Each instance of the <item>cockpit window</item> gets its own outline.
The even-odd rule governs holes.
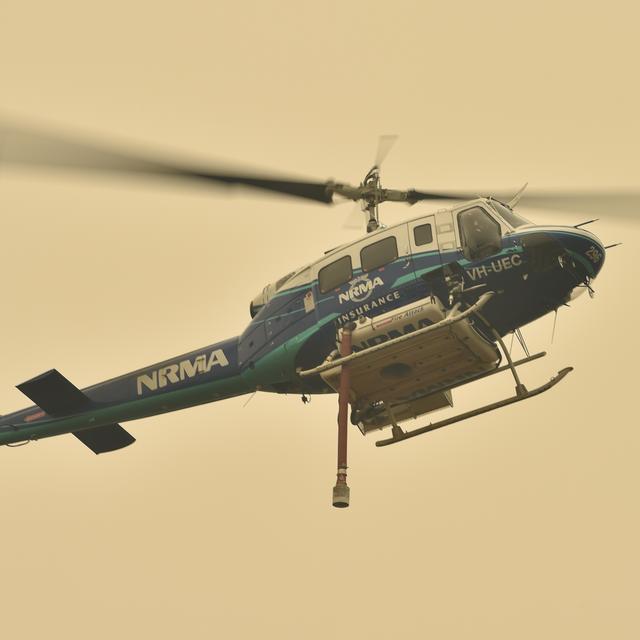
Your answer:
[[[350,255],[346,255],[320,269],[318,276],[320,293],[325,293],[329,292],[352,279],[352,264]]]
[[[500,225],[482,208],[477,206],[458,213],[458,219],[464,254],[468,260],[478,260],[499,252],[501,247],[501,232]]]
[[[275,284],[275,290],[278,291],[295,273],[296,272],[291,272],[277,280]]]
[[[508,224],[514,228],[521,226],[526,225],[531,223],[517,214],[508,206],[498,201],[491,199],[491,205],[494,209]]]

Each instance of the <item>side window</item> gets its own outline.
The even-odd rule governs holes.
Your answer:
[[[499,252],[501,247],[501,230],[499,225],[482,207],[474,207],[458,214],[458,218],[464,254],[467,259],[476,260],[484,258]]]
[[[391,262],[398,257],[397,243],[395,237],[391,236],[367,246],[362,249],[360,253],[362,271],[371,271]]]
[[[414,238],[416,246],[427,245],[433,243],[433,236],[431,224],[425,224],[414,227]]]
[[[321,293],[326,293],[347,282],[352,279],[352,266],[351,257],[347,255],[331,263],[320,269],[318,277],[319,281],[319,288]]]

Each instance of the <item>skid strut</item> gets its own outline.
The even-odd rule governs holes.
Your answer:
[[[350,388],[350,368],[349,363],[343,363],[341,367],[338,401],[339,406],[337,422],[338,428],[337,480],[333,490],[333,499],[332,503],[334,507],[344,508],[349,506],[350,491],[347,481],[347,459],[348,411]],[[345,357],[350,355],[352,351],[352,326],[347,324],[343,329],[340,345],[340,357]]]
[[[471,309],[475,308],[474,314],[487,325],[496,340],[500,345],[508,364],[484,375],[491,375],[507,368],[510,369],[516,384],[514,396],[484,406],[425,426],[405,433],[398,425],[394,424],[392,431],[392,437],[375,442],[378,447],[390,445],[455,423],[522,401],[543,393],[553,387],[572,371],[572,367],[567,367],[559,371],[557,375],[548,382],[532,390],[528,390],[521,382],[515,366],[530,361],[545,354],[537,354],[528,357],[518,363],[514,363],[499,333],[481,314],[476,304]]]

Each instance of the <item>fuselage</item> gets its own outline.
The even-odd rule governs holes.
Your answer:
[[[605,249],[593,233],[572,227],[542,226],[528,224],[503,205],[484,198],[448,208],[377,231],[326,253],[319,259],[266,287],[251,304],[252,320],[241,335],[84,389],[92,408],[77,415],[52,418],[35,405],[0,418],[0,445],[140,418],[260,390],[285,393],[333,393],[320,377],[302,378],[296,372],[318,366],[335,347],[336,329],[363,316],[373,317],[435,295],[446,304],[451,286],[447,279],[452,264],[462,276],[464,288],[479,295],[486,291],[498,292],[482,312],[488,323],[503,335],[542,316],[565,303],[577,287],[587,286],[597,275],[604,263]],[[408,321],[402,330],[408,332],[419,328]],[[374,346],[367,343],[354,345],[356,350]],[[388,339],[384,334],[375,337],[376,342]]]
[[[279,353],[278,362],[288,362],[288,367],[272,372],[271,382],[262,387],[266,390],[285,392],[333,392],[319,379],[302,381],[294,372],[317,366],[335,346],[336,329],[363,316],[373,317],[436,295],[446,304],[447,292],[443,275],[449,265],[460,265],[465,287],[476,291],[478,296],[485,291],[500,292],[483,312],[487,320],[502,335],[531,322],[566,303],[576,288],[585,287],[596,277],[604,262],[605,250],[596,236],[585,230],[572,227],[532,225],[510,213],[510,222],[499,215],[490,200],[478,199],[455,208],[443,210],[382,229],[329,252],[321,259],[295,272],[284,282],[268,285],[252,303],[253,320],[239,339],[239,366],[257,366],[265,356]],[[461,220],[470,209],[488,218],[488,241],[470,249]],[[371,246],[388,242],[395,239],[398,257],[374,269],[363,263]],[[322,286],[322,274],[348,257],[352,266],[342,276],[343,282],[329,289]],[[353,346],[363,350],[372,343]],[[491,238],[491,225],[495,225],[495,236]],[[417,329],[408,322],[406,331]],[[386,340],[384,334],[375,340]]]

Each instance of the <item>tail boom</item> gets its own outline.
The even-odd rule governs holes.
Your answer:
[[[71,432],[95,451],[94,442],[105,451],[110,450],[105,442],[105,427],[120,427],[117,423],[151,416],[243,394],[254,390],[255,386],[241,374],[237,352],[238,338],[232,338],[106,381],[81,390],[76,388],[55,370],[46,373],[18,386],[37,405],[0,417],[0,445],[38,439]],[[127,439],[120,431],[112,430],[114,449],[132,443],[134,438]]]

